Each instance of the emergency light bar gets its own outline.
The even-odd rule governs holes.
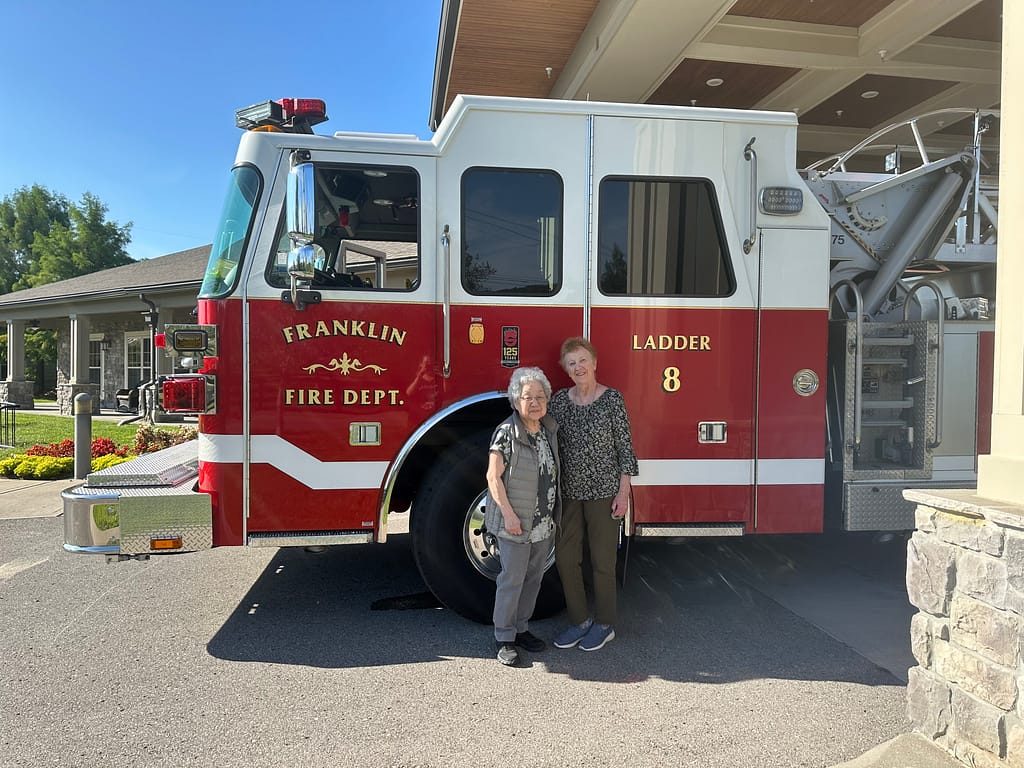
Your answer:
[[[236,111],[236,126],[244,130],[261,131],[274,131],[298,133],[313,133],[312,126],[327,120],[325,101],[318,99],[303,99],[287,98],[255,104]]]

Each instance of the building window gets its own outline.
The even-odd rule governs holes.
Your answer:
[[[473,295],[551,296],[560,289],[562,270],[562,250],[563,186],[561,178],[553,171],[471,168],[462,177],[462,237],[461,279],[464,290]]]
[[[152,375],[152,354],[151,339],[148,332],[125,333],[125,386],[129,389],[135,388],[151,379]]]
[[[598,278],[600,290],[607,295],[721,297],[732,294],[735,285],[712,185],[707,180],[668,180],[608,178],[600,184],[598,234]]]
[[[102,383],[102,342],[100,337],[91,337],[89,343],[89,383],[99,387]]]

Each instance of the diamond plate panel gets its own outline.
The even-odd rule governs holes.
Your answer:
[[[198,473],[198,440],[194,440],[149,454],[145,454],[129,461],[88,474],[87,482],[88,487],[160,486],[164,487],[177,486]]]
[[[915,526],[915,504],[904,499],[902,495],[904,485],[858,485],[848,484],[845,489],[844,500],[844,529],[850,531],[912,530]]]
[[[192,551],[212,548],[212,513],[210,497],[206,494],[177,494],[160,496],[140,495],[124,497],[119,501],[120,537],[121,554],[151,553],[150,538],[181,536],[183,541],[182,551]]]

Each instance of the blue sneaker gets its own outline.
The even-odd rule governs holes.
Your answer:
[[[553,644],[556,648],[564,649],[572,648],[585,637],[593,624],[592,620],[589,618],[581,624],[569,626],[554,638]]]
[[[601,648],[615,637],[614,628],[610,625],[596,624],[594,623],[584,637],[579,640],[579,648],[584,651],[595,651]]]

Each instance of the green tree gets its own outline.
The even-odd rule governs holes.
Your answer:
[[[34,267],[35,261],[33,246],[37,233],[43,236],[48,235],[54,223],[65,226],[69,224],[67,199],[35,184],[31,187],[24,187],[0,201],[0,293],[8,293]]]
[[[131,223],[122,225],[106,220],[107,208],[95,195],[86,192],[79,203],[72,203],[65,197],[38,185],[20,188],[0,202],[0,294],[44,284],[131,263],[125,247],[130,241]]]
[[[57,351],[56,332],[52,330],[42,329],[26,329],[24,340],[25,348],[25,373],[27,379],[37,382],[37,393],[42,385],[45,363],[56,360]],[[8,372],[7,363],[7,333],[0,333],[0,368],[5,376]]]

